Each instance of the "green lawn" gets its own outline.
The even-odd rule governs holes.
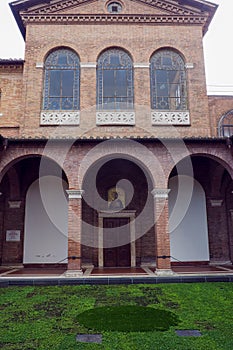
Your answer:
[[[98,286],[68,286],[36,287],[12,287],[0,289],[0,350],[64,350],[87,349],[126,350],[168,350],[233,350],[233,283],[203,283],[201,284],[174,284],[140,285]],[[161,320],[162,325],[164,314],[171,315],[177,322],[171,322],[165,331],[152,330],[142,331],[130,331],[126,322],[130,322],[130,309],[140,312],[135,317],[138,327],[144,323],[148,325],[147,318],[151,317],[151,308],[155,309]],[[102,333],[102,344],[81,343],[76,341],[76,334]],[[125,331],[119,331],[119,327],[111,323],[111,331],[106,330],[109,315],[106,310],[115,311],[122,313],[122,320],[117,325],[125,323]],[[202,333],[202,337],[178,337],[175,332],[176,328],[186,330],[193,329],[198,330]],[[98,320],[98,311],[105,308],[105,312],[106,322]],[[92,315],[92,322],[87,323],[85,315]],[[136,308],[132,306],[139,306],[142,308]],[[124,311],[121,306],[126,306]],[[85,311],[96,308],[86,313]],[[148,306],[150,310],[144,309]]]

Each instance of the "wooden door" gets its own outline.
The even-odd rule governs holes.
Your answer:
[[[104,267],[129,267],[131,258],[130,255],[130,231],[129,218],[105,218],[103,224],[104,222],[104,245],[107,245],[107,248],[104,248]],[[129,243],[119,246],[120,240],[120,235],[124,234],[124,240]],[[124,228],[119,229],[122,225]]]

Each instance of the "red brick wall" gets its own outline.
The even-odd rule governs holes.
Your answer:
[[[23,64],[16,65],[12,63],[7,65],[0,65],[0,89],[1,93],[0,102],[0,112],[3,116],[0,116],[0,133],[6,137],[17,137],[19,134],[19,130],[21,119],[23,115],[22,110],[22,106],[23,68]]]

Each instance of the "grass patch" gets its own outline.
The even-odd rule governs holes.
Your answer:
[[[229,350],[233,349],[232,311],[233,307],[233,283],[198,283],[196,284],[170,284],[148,285],[120,285],[110,286],[96,285],[33,287],[34,286],[0,288],[0,350],[122,350]],[[177,316],[179,320],[178,326],[170,322],[170,328],[162,332],[155,330],[139,331],[131,329],[125,320],[124,330],[120,331],[114,327],[110,330],[102,327],[103,340],[101,344],[92,344],[76,343],[76,334],[91,334],[96,333],[96,325],[92,326],[81,322],[81,315],[90,312],[95,312],[103,307],[106,313],[107,308],[115,308],[116,306],[125,312],[129,306],[140,307],[140,316],[132,323],[141,323],[146,322],[147,318],[141,311],[147,309],[166,311]],[[180,337],[176,335],[175,329],[196,329],[202,333],[202,337]]]
[[[78,316],[78,322],[84,325],[86,328],[96,330],[101,332],[104,331],[135,332],[144,332],[157,330],[160,331],[164,331],[169,330],[170,326],[174,326],[178,324],[178,320],[177,316],[173,313],[169,311],[148,307],[132,305],[122,306],[100,307],[88,310],[84,312]]]

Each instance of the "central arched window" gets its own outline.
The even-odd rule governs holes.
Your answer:
[[[44,92],[43,101],[43,110],[57,110],[55,111],[64,110],[79,110],[79,96],[80,74],[80,68],[79,59],[76,53],[68,49],[63,48],[54,51],[49,54],[45,62]]]
[[[121,49],[113,48],[108,50],[101,54],[98,60],[97,67],[97,108],[100,110],[128,110],[133,109],[133,97],[134,93],[133,82],[133,66],[131,57],[127,53]]]
[[[155,110],[172,111],[183,110],[187,110],[187,100],[186,77],[185,64],[183,58],[179,54],[172,50],[168,49],[161,49],[155,52],[150,61],[150,70],[151,92],[151,108]]]

